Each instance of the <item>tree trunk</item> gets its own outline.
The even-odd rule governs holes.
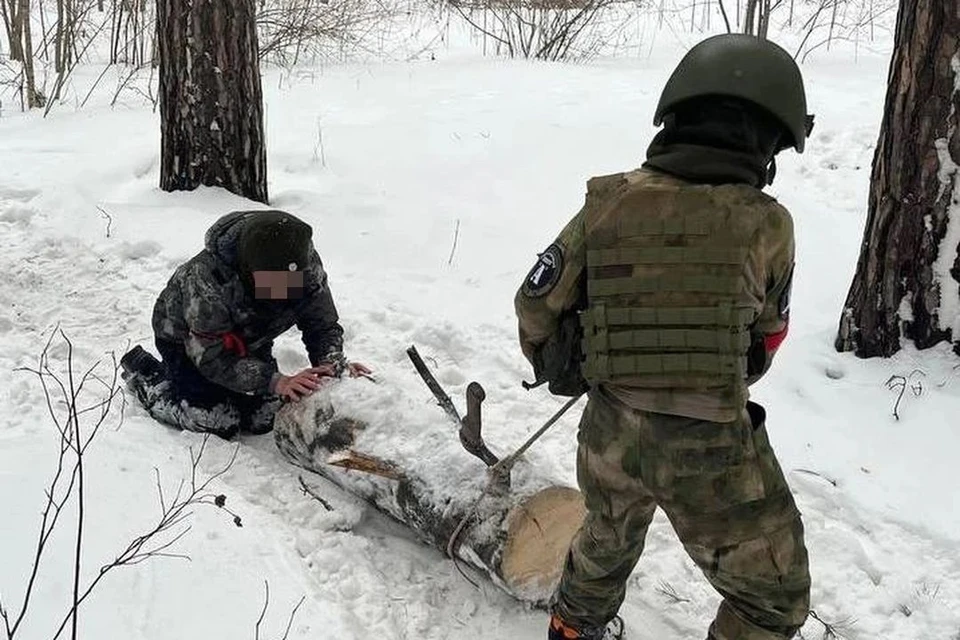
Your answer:
[[[258,60],[258,47],[253,0],[157,0],[160,68],[160,100],[162,145],[160,188],[166,191],[192,190],[201,185],[222,187],[238,195],[263,203],[268,203],[266,160],[261,83]]]
[[[27,108],[30,109],[43,107],[46,102],[42,94],[37,91],[36,86],[33,54],[32,31],[30,20],[30,0],[20,0],[20,7],[18,13],[21,23],[23,42],[23,66]]]
[[[760,0],[747,0],[743,25],[744,29],[743,33],[749,35],[753,35],[756,19],[757,7]]]
[[[960,158],[960,138],[957,134],[957,74],[960,70],[960,16],[955,3],[938,0],[901,0],[884,115],[873,164],[867,221],[857,268],[842,314],[835,348],[855,352],[858,357],[890,356],[900,349],[901,337],[911,339],[920,350],[956,336],[960,325],[957,250],[960,243],[960,186],[957,179],[957,162]]]
[[[66,39],[65,33],[67,22],[64,0],[57,0],[57,23],[55,37],[55,69],[57,73],[63,73],[65,69],[65,61]]]
[[[110,58],[111,64],[117,64],[119,61],[119,54],[120,36],[122,27],[123,11],[123,3],[118,0],[112,0],[111,9],[112,13],[111,22],[111,33],[110,37],[111,47]]]
[[[334,384],[297,403],[287,403],[278,413],[273,430],[279,450],[295,464],[320,475],[412,529],[422,541],[445,552],[451,547],[458,558],[485,573],[501,588],[518,599],[541,606],[547,603],[557,584],[570,543],[586,513],[580,491],[538,474],[534,468],[518,468],[511,486],[488,494],[478,503],[487,479],[486,465],[460,447],[457,432],[441,410],[424,404],[421,397],[404,405],[391,390],[366,382],[346,380]],[[476,516],[455,536],[460,524],[477,504]],[[365,412],[355,404],[366,404]],[[450,546],[452,536],[458,544]]]
[[[20,15],[20,0],[0,0],[0,6],[2,6],[2,15],[10,49],[9,54],[10,60],[23,62],[22,25],[22,18]]]
[[[771,6],[770,0],[763,0],[761,11],[759,16],[758,37],[764,40],[768,39],[768,34],[770,18]]]
[[[8,42],[12,45],[12,26],[6,0],[0,0],[0,21],[1,19],[4,27],[4,33]],[[0,43],[0,56],[3,55],[2,43]]]

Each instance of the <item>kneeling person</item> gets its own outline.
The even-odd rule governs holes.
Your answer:
[[[122,358],[123,376],[141,404],[158,421],[190,431],[209,432],[229,439],[239,431],[264,434],[272,429],[274,415],[283,400],[296,401],[317,389],[324,378],[371,373],[361,364],[348,362],[343,354],[343,332],[320,257],[312,244],[312,227],[292,215],[279,211],[238,211],[223,216],[206,232],[204,249],[176,270],[155,304],[152,321],[156,347],[162,358],[162,363],[138,345]],[[273,340],[295,325],[300,331],[312,366],[293,375],[282,375],[272,354]]]

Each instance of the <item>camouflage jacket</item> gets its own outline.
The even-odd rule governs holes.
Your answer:
[[[754,341],[747,358],[751,365],[743,385],[751,385],[764,375],[787,331],[794,258],[794,240],[792,218],[785,208],[756,188],[744,185],[721,187],[699,186],[651,169],[639,169],[632,172],[594,178],[588,182],[586,200],[582,209],[564,228],[557,239],[542,253],[515,296],[521,348],[526,358],[536,367],[538,352],[559,329],[562,318],[572,309],[582,309],[586,303],[586,241],[592,230],[587,228],[588,221],[598,222],[609,216],[636,216],[636,204],[644,202],[644,190],[650,188],[682,193],[684,189],[715,189],[715,197],[728,208],[751,207],[752,217],[760,222],[750,244],[742,275],[741,305],[752,310],[749,331]],[[605,385],[609,391],[634,408],[721,422],[737,419],[744,406],[732,406],[728,399],[710,390],[667,390],[621,383]],[[596,213],[626,199],[632,202],[631,211]]]
[[[217,384],[239,393],[260,394],[271,392],[280,374],[271,354],[274,339],[295,325],[299,328],[312,366],[326,361],[342,363],[343,332],[320,257],[314,248],[304,274],[304,294],[302,298],[286,301],[258,301],[244,284],[237,270],[237,244],[241,228],[250,212],[234,212],[221,218],[206,233],[204,249],[176,270],[155,304],[152,324],[157,339],[182,344],[188,357],[205,377]]]

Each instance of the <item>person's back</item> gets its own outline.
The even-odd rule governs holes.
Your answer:
[[[749,184],[696,184],[651,168],[591,180],[588,187],[596,203],[584,214],[588,308],[580,315],[584,330],[584,375],[603,385],[629,407],[720,422],[737,419],[746,401],[751,333],[777,333],[778,315],[771,310],[767,295],[771,276],[786,288],[792,266],[793,232],[791,216],[775,200]]]
[[[776,154],[790,146],[802,151],[811,126],[799,69],[785,50],[751,36],[729,35],[707,39],[688,52],[665,86],[653,123],[665,125],[651,143],[642,169],[590,180],[583,208],[539,258],[515,297],[521,346],[539,382],[549,382],[551,391],[563,395],[589,394],[578,432],[577,477],[587,508],[586,520],[572,543],[551,609],[549,640],[606,639],[624,598],[627,581],[643,550],[645,535],[657,507],[663,509],[691,558],[724,599],[708,632],[709,640],[781,640],[793,637],[809,613],[810,575],[800,515],[767,436],[765,409],[748,398],[747,388],[766,372],[787,331],[794,256],[793,223],[788,211],[761,190],[773,181]],[[583,333],[579,350],[571,339],[572,318]]]

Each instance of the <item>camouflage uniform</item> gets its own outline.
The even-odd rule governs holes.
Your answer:
[[[698,184],[649,168],[589,180],[585,205],[538,260],[515,298],[523,354],[537,367],[539,348],[558,330],[561,317],[571,309],[580,309],[584,376],[590,384],[589,399],[578,430],[578,481],[589,509],[586,521],[572,544],[553,610],[573,625],[597,629],[613,619],[623,601],[626,581],[638,562],[656,506],[664,509],[686,550],[724,599],[709,633],[716,640],[772,640],[792,637],[808,615],[810,578],[799,513],[768,440],[762,407],[749,401],[747,387],[764,374],[786,332],[794,255],[793,220],[784,208],[751,184]]]
[[[132,376],[131,383],[140,402],[159,420],[188,430],[211,432],[227,437],[242,429],[260,433],[269,430],[281,399],[273,393],[280,374],[272,352],[273,340],[296,324],[313,366],[329,362],[342,368],[346,363],[342,353],[343,332],[320,257],[310,242],[306,264],[294,268],[303,272],[302,296],[287,300],[257,300],[249,276],[241,266],[238,243],[246,225],[258,224],[266,217],[287,217],[309,230],[305,224],[282,212],[236,212],[225,215],[207,230],[204,249],[177,269],[155,303],[152,321],[157,348],[163,359],[162,376]]]

